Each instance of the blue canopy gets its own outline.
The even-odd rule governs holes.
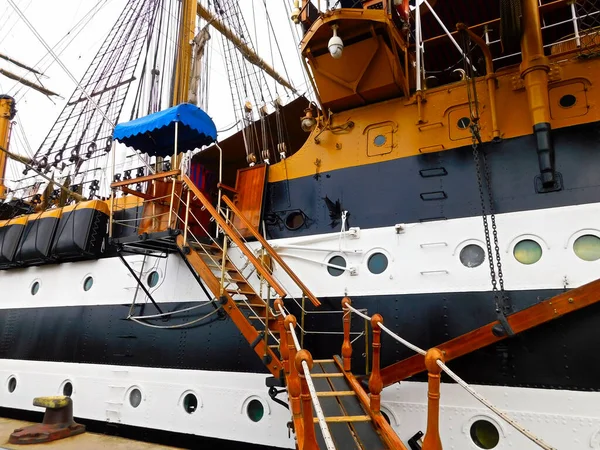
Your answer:
[[[178,121],[178,152],[183,152],[207,145],[215,141],[217,136],[216,126],[210,117],[201,109],[190,103],[183,103],[168,109],[124,123],[118,124],[114,129],[113,138],[126,145],[149,155],[165,157],[173,154],[174,148],[175,124]]]

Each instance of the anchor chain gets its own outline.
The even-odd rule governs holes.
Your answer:
[[[464,58],[464,70],[463,75],[466,83],[469,108],[471,120],[469,126],[472,139],[472,149],[480,199],[482,219],[487,250],[492,290],[494,295],[496,315],[503,329],[493,328],[494,334],[501,335],[505,333],[510,336],[515,335],[507,320],[506,313],[510,312],[510,307],[507,303],[508,298],[505,293],[500,251],[498,240],[498,233],[495,215],[493,194],[491,180],[491,172],[484,152],[479,153],[479,147],[482,143],[480,132],[478,103],[476,85],[476,81],[473,75],[471,66],[466,62],[468,58]],[[485,187],[488,193],[488,206],[494,244],[493,253],[487,216],[481,166],[483,166],[483,173],[485,180]],[[468,35],[461,31],[463,50],[471,61],[471,54]]]

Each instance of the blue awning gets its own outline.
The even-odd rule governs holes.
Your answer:
[[[216,141],[217,133],[216,126],[210,117],[201,109],[189,103],[184,103],[173,107],[129,122],[119,124],[114,128],[113,137],[117,141],[151,156],[165,157],[173,154],[174,148],[175,124],[178,121],[178,152],[184,152],[198,148]]]

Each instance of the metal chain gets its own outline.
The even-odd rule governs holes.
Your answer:
[[[472,148],[479,193],[485,239],[487,248],[492,290],[497,293],[497,285],[496,274],[492,250],[488,221],[486,213],[485,198],[483,190],[483,186],[481,173],[479,153],[477,140],[478,132],[478,125],[474,123],[470,125],[472,136]],[[497,241],[495,239],[496,251],[498,251]],[[492,195],[488,184],[488,191],[490,196]],[[495,227],[495,216],[494,218],[493,225]],[[486,175],[486,184],[488,183],[488,179]],[[498,304],[496,301],[496,306],[498,309]],[[494,234],[496,239],[497,233]]]
[[[493,192],[491,182],[491,173],[484,151],[479,155],[479,145],[482,141],[480,133],[479,114],[476,84],[472,71],[466,63],[464,69],[471,120],[469,127],[471,132],[473,156],[477,179],[487,251],[491,282],[494,295],[496,312],[500,317],[502,324],[511,335],[512,332],[504,316],[506,311],[503,274],[502,269],[497,227],[495,216]],[[494,244],[495,258],[495,264],[493,254],[486,208],[481,166],[480,160],[482,161],[485,180],[485,187],[488,193],[488,204]],[[470,57],[470,50],[469,39],[466,33],[462,33],[464,51]],[[498,293],[498,284],[501,289]]]

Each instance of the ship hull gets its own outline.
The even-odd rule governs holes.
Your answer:
[[[292,449],[293,444],[286,428],[290,415],[268,396],[265,381],[268,374],[230,319],[217,315],[211,303],[164,320],[131,320],[158,312],[117,257],[0,271],[0,340],[1,376],[0,407],[30,411],[33,396],[61,393],[66,382],[72,382],[76,416],[99,421]],[[460,261],[463,248],[474,244],[487,253],[471,147],[322,173],[268,185],[266,216],[271,243],[331,313],[307,313],[304,345],[320,359],[340,352],[342,321],[339,302],[348,295],[355,306],[382,315],[387,326],[424,349],[436,345],[497,319],[487,262],[469,268]],[[594,150],[595,125],[556,131],[557,168],[564,183],[560,192],[536,192],[537,159],[531,136],[484,146],[491,167],[493,195],[496,201],[499,251],[510,312],[518,311],[561,292],[597,279],[600,261],[585,261],[576,255],[573,244],[580,236],[599,236],[600,192],[595,171],[600,157]],[[600,415],[593,407],[598,401],[596,381],[600,366],[587,350],[600,344],[597,326],[599,307],[593,306],[449,363],[456,373],[557,448],[582,449],[599,439]],[[164,259],[131,255],[127,260],[147,285],[153,271],[158,274],[159,283],[149,289],[166,312],[197,306],[208,300],[178,254]],[[477,418],[489,418],[501,432],[502,448],[536,448],[453,385],[445,383],[442,392],[442,441],[466,448],[472,444],[468,429]],[[426,428],[426,386],[421,375],[384,390],[383,409],[404,441]],[[364,322],[354,319],[354,373],[361,374],[368,368],[364,358]],[[515,258],[515,246],[525,239],[538,244],[542,256],[533,264],[523,264]],[[407,350],[384,336],[382,364],[387,365],[411,355]],[[291,294],[285,305],[301,318],[300,297],[284,273],[274,272]],[[298,209],[308,218],[305,225],[293,231],[284,226],[286,213]],[[248,405],[254,399],[261,404],[265,415],[256,423],[249,418]],[[197,396],[199,408],[191,414],[185,411],[181,400],[189,393]],[[382,273],[374,273],[369,261],[374,254],[384,255],[386,264]],[[132,389],[140,389],[143,403],[135,408],[129,403]],[[345,271],[328,270],[333,257],[343,258]],[[235,247],[231,249],[231,260],[242,259]],[[582,438],[575,445],[571,434],[574,428]],[[89,277],[95,279],[90,290],[83,289]],[[187,324],[209,314],[205,319],[186,328]],[[11,378],[16,379],[16,389],[10,392]],[[348,211],[345,222],[340,211]],[[35,296],[31,288],[39,282]]]

